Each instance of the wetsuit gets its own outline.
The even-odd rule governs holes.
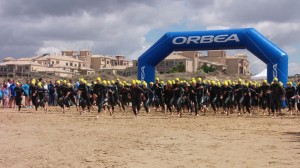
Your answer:
[[[22,97],[25,92],[23,88],[22,87],[18,87],[18,86],[14,88],[14,92],[16,93],[15,101],[16,99],[16,104],[18,107],[18,111],[22,110],[21,109],[22,99]]]
[[[287,87],[285,88],[286,92],[286,104],[288,105],[289,111],[292,111],[295,107],[295,98],[291,98],[294,97],[296,91],[295,87],[291,86],[289,87]]]
[[[141,95],[144,91],[140,87],[136,86],[135,87],[131,87],[130,93],[132,106],[133,111],[136,116],[140,110],[141,106]]]
[[[98,107],[98,113],[100,113],[101,112],[103,107],[107,100],[106,96],[107,92],[107,91],[106,87],[102,84],[95,84],[94,87],[93,91],[95,95],[97,95],[96,103]]]
[[[193,85],[189,86],[189,99],[191,103],[190,102],[191,106],[192,107],[193,107],[195,114],[198,115],[198,109],[199,105],[198,100],[202,101],[200,100],[204,99],[204,88],[199,90],[203,90],[202,95],[203,96],[198,96],[197,92],[198,90],[197,86],[191,86]],[[204,105],[202,104],[199,106],[201,107]],[[200,99],[197,98],[200,97]],[[202,102],[203,104],[203,101]]]

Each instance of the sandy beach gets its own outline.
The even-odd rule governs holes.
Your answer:
[[[154,112],[147,116],[143,110],[136,119],[130,110],[126,112],[116,112],[112,117],[107,113],[102,113],[99,119],[96,119],[96,111],[82,115],[79,115],[74,108],[63,114],[60,109],[51,107],[49,112],[45,113],[40,110],[36,112],[32,109],[23,109],[22,113],[14,109],[0,109],[0,167],[6,168],[15,167],[32,167],[36,168],[43,167],[126,167],[164,167],[168,168],[199,167],[300,167],[300,115],[286,116],[275,118],[259,115],[250,116],[244,115],[239,117],[235,114],[228,116],[219,114],[215,116],[210,114],[197,117],[184,113],[183,118],[166,115],[160,112]]]

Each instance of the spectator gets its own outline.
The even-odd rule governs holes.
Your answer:
[[[24,89],[25,103],[25,108],[30,108],[30,103],[29,90],[30,80],[27,79],[25,84],[22,85],[23,91]]]
[[[2,89],[3,97],[3,108],[8,108],[9,101],[10,93],[6,84],[2,86],[4,87]]]
[[[15,89],[16,85],[14,80],[12,80],[11,83],[10,87],[9,85],[10,94],[9,107],[11,108],[15,108],[16,103],[15,100],[16,94]]]
[[[3,98],[2,85],[0,85],[0,106],[2,102],[3,105]]]

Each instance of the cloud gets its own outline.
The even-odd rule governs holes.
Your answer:
[[[290,63],[289,66],[289,70],[288,74],[291,75],[300,74],[299,70],[300,64],[300,63]]]
[[[300,1],[296,0],[275,0],[271,2],[266,0],[241,1],[239,0],[214,0],[210,1],[204,0],[191,0],[187,1],[177,0],[155,0],[151,1],[141,0],[113,0],[107,1],[91,0],[87,1],[77,0],[53,0],[49,1],[29,0],[12,0],[8,1],[0,1],[0,25],[1,29],[0,34],[1,39],[0,44],[0,59],[8,56],[19,57],[30,56],[44,52],[56,52],[62,49],[81,49],[90,48],[94,53],[111,55],[118,54],[126,55],[129,58],[136,58],[156,41],[151,41],[147,38],[156,39],[159,34],[151,34],[152,30],[175,31],[186,30],[219,29],[247,27],[254,27],[280,47],[285,49],[288,53],[293,61],[300,63],[299,54],[300,25],[299,12]],[[251,63],[257,63],[250,54],[249,58]],[[175,24],[179,29],[173,28]]]

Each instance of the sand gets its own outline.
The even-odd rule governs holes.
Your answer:
[[[235,115],[225,116],[219,114],[215,116],[210,115],[196,117],[184,113],[183,118],[163,114],[159,112],[154,112],[148,117],[143,110],[136,119],[130,111],[126,113],[118,112],[111,116],[107,113],[103,113],[97,120],[95,111],[80,116],[73,107],[64,114],[57,108],[51,108],[47,115],[40,109],[37,113],[31,109],[25,109],[20,113],[13,109],[0,109],[0,167],[6,168],[13,167],[32,167],[36,168],[43,167],[123,167],[136,167],[140,168],[153,167],[177,168],[193,167],[300,167],[300,116],[285,116],[276,118],[258,115],[250,116],[244,115],[240,117]]]

